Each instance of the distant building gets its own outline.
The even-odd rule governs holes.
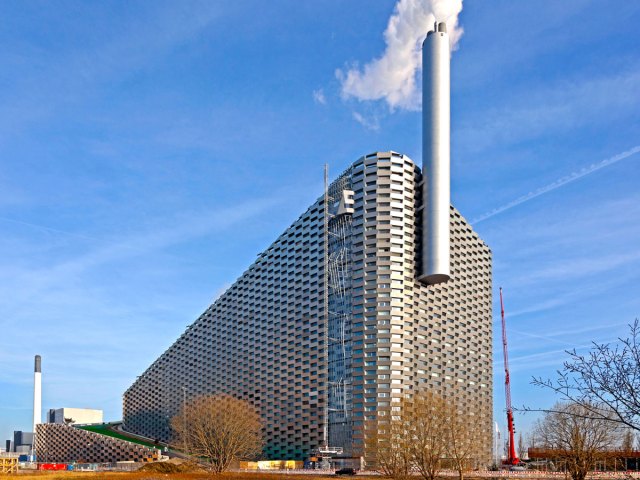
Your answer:
[[[33,444],[34,436],[33,432],[14,431],[14,438],[12,444],[12,452],[24,454],[29,454],[33,448]],[[11,441],[7,441],[8,443]]]
[[[47,416],[47,423],[67,424],[71,425],[76,424],[92,424],[103,423],[103,411],[94,409],[70,408],[60,408],[56,409],[50,409]]]
[[[598,452],[595,471],[640,471],[640,451],[636,450],[612,449],[611,450]],[[535,468],[541,470],[551,470],[564,471],[566,468],[566,463],[571,455],[571,451],[554,450],[554,449],[530,447],[528,450],[529,461],[530,468]]]

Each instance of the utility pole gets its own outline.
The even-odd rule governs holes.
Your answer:
[[[183,450],[186,455],[187,453],[187,421],[186,398],[186,393],[187,389],[186,386],[182,386],[183,392]]]
[[[498,468],[500,465],[500,453],[501,437],[501,433],[497,422],[495,422],[495,431],[494,446],[495,464]]]

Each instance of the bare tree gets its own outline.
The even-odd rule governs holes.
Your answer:
[[[413,396],[407,397],[394,407],[389,418],[381,417],[367,425],[367,450],[374,458],[378,471],[384,475],[396,479],[403,479],[409,476],[414,468],[427,480],[433,480],[440,468],[442,460],[446,453],[447,432],[449,427],[450,407],[444,399],[430,392],[422,392]]]
[[[483,443],[483,433],[479,424],[475,422],[472,413],[458,406],[451,406],[449,413],[449,426],[447,430],[447,440],[446,445],[447,451],[447,455],[452,463],[452,467],[457,471],[459,480],[464,480],[464,474],[472,468],[479,462]]]
[[[459,480],[464,480],[464,473],[474,466],[480,461],[485,438],[490,432],[482,432],[479,423],[474,421],[473,413],[428,391],[405,398],[398,405],[394,406],[389,421],[385,416],[366,424],[366,446],[369,458],[373,457],[378,471],[388,477],[398,480],[406,479],[416,469],[425,480],[434,480],[443,463],[447,462],[459,473]]]
[[[630,429],[625,429],[622,435],[622,439],[621,450],[624,452],[631,452],[634,450],[635,438],[634,432]]]
[[[410,448],[411,442],[410,421],[403,407],[395,407],[398,411],[393,411],[390,420],[384,419],[367,423],[366,444],[369,455],[373,456],[377,470],[382,474],[395,480],[402,480],[409,476],[411,467]]]
[[[450,406],[443,398],[430,392],[426,392],[417,395],[413,400],[406,403],[406,409],[410,410],[409,417],[411,429],[410,455],[412,463],[425,480],[434,480],[441,467],[442,461],[447,452],[446,443],[447,431],[449,427]]]
[[[262,448],[261,421],[256,409],[246,402],[227,395],[199,396],[186,403],[178,415],[174,416],[170,422],[174,433],[173,443],[179,448],[185,447],[190,454],[208,459],[212,472],[219,473],[225,471],[233,461],[246,458],[252,458],[260,454]]]
[[[605,409],[601,406],[584,406],[580,404],[564,404],[558,403],[535,426],[535,434],[540,447],[546,450],[548,454],[564,463],[573,480],[584,480],[588,472],[594,469],[597,462],[611,456],[612,452],[619,443],[620,437],[620,430],[619,425],[601,417]],[[598,411],[598,416],[592,415],[592,411]]]
[[[615,344],[599,344],[595,342],[587,355],[578,354],[576,350],[568,351],[569,360],[564,362],[563,369],[557,372],[558,376],[556,380],[538,378],[534,378],[532,383],[552,390],[562,396],[565,401],[582,406],[582,410],[592,418],[594,417],[616,422],[640,432],[640,325],[637,319],[630,327],[630,335],[626,338],[619,338]]]
[[[527,448],[521,431],[518,436],[518,441],[517,448],[518,456],[521,460],[522,459],[527,457]]]

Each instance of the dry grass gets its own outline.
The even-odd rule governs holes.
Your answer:
[[[5,476],[0,473],[0,479],[5,480],[15,479],[20,480],[132,480],[209,480],[213,478],[221,480],[325,480],[331,479],[335,480],[335,476],[279,474],[245,473],[233,473],[229,472],[216,476],[204,472],[188,473],[172,473],[172,474],[148,472],[83,472],[64,471],[60,472],[45,472],[23,473],[16,475],[9,475]]]

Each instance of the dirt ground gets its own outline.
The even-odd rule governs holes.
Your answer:
[[[36,472],[30,473],[22,472],[16,475],[9,475],[5,476],[0,473],[0,479],[5,480],[15,479],[20,480],[132,480],[209,480],[213,478],[221,480],[327,480],[331,479],[335,480],[336,476],[304,475],[283,474],[235,473],[227,473],[217,476],[213,476],[206,473],[174,473],[170,474],[150,472],[81,472],[63,471],[61,472]]]

